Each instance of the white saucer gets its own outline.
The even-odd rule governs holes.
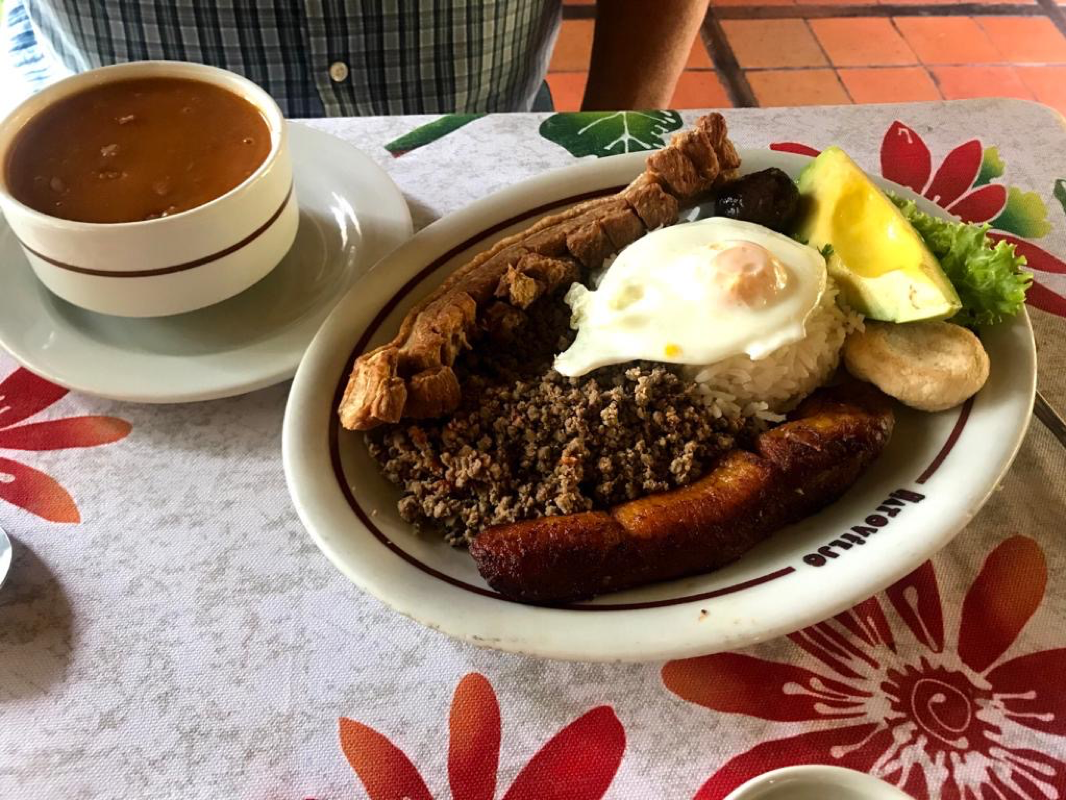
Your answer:
[[[296,191],[300,207],[300,227],[293,248],[273,272],[240,295],[205,309],[173,317],[132,319],[87,312],[54,296],[36,279],[7,224],[0,218],[0,344],[25,367],[56,384],[85,393],[134,402],[185,402],[234,396],[290,379],[313,336],[335,304],[362,273],[412,235],[412,223],[406,203],[390,177],[365,154],[337,138],[299,124],[290,124],[290,142]]]
[[[774,770],[755,777],[733,790],[724,800],[821,800],[826,797],[831,797],[835,800],[912,800],[909,796],[896,787],[872,775],[843,767],[824,765],[803,765]]]

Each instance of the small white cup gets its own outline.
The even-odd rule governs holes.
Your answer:
[[[816,765],[806,765],[778,769],[761,774],[739,786],[726,796],[725,800],[824,800],[829,797],[835,800],[911,800],[911,798],[895,786],[863,772],[836,766]]]
[[[94,86],[135,78],[167,77],[199,80],[219,86],[247,99],[262,112],[271,133],[271,148],[263,164],[243,182],[221,196],[195,208],[163,218],[125,223],[88,223],[54,218],[28,207],[10,194],[4,170],[0,171],[0,207],[39,279],[56,295],[76,305],[96,312],[129,317],[146,317],[178,314],[213,304],[237,294],[266,276],[279,262],[294,242],[299,218],[293,183],[286,125],[279,107],[265,91],[241,76],[218,68],[183,62],[147,61],[127,63],[88,71],[60,81],[20,104],[0,125],[0,164],[6,164],[6,153],[20,130],[38,113],[59,99]]]

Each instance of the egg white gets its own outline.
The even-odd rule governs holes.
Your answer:
[[[756,360],[805,337],[805,320],[821,299],[827,282],[826,261],[818,251],[760,225],[719,217],[664,228],[650,233],[622,251],[605,273],[594,291],[575,283],[565,297],[573,312],[572,324],[579,331],[572,345],[555,359],[555,369],[566,376],[579,376],[601,367],[637,360],[693,365],[710,364],[741,352]],[[766,249],[780,262],[785,274],[785,287],[761,307],[723,301],[720,288],[715,285],[709,246],[749,241]]]

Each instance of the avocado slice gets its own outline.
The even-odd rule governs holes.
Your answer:
[[[796,237],[821,250],[828,244],[832,248],[826,260],[829,273],[835,279],[846,302],[855,310],[872,319],[893,322],[947,319],[962,309],[960,299],[936,258],[918,233],[889,199],[842,149],[831,147],[822,152],[800,175],[798,183],[803,209]]]

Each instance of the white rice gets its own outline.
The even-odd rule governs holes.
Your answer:
[[[731,357],[710,365],[685,367],[684,372],[700,385],[700,391],[715,417],[739,418],[752,417],[767,423],[782,422],[785,413],[829,379],[839,364],[840,353],[846,336],[853,331],[862,329],[862,316],[837,304],[837,287],[830,278],[820,303],[811,313],[806,322],[806,336],[800,341],[781,347],[762,359],[754,360],[743,354]]]

